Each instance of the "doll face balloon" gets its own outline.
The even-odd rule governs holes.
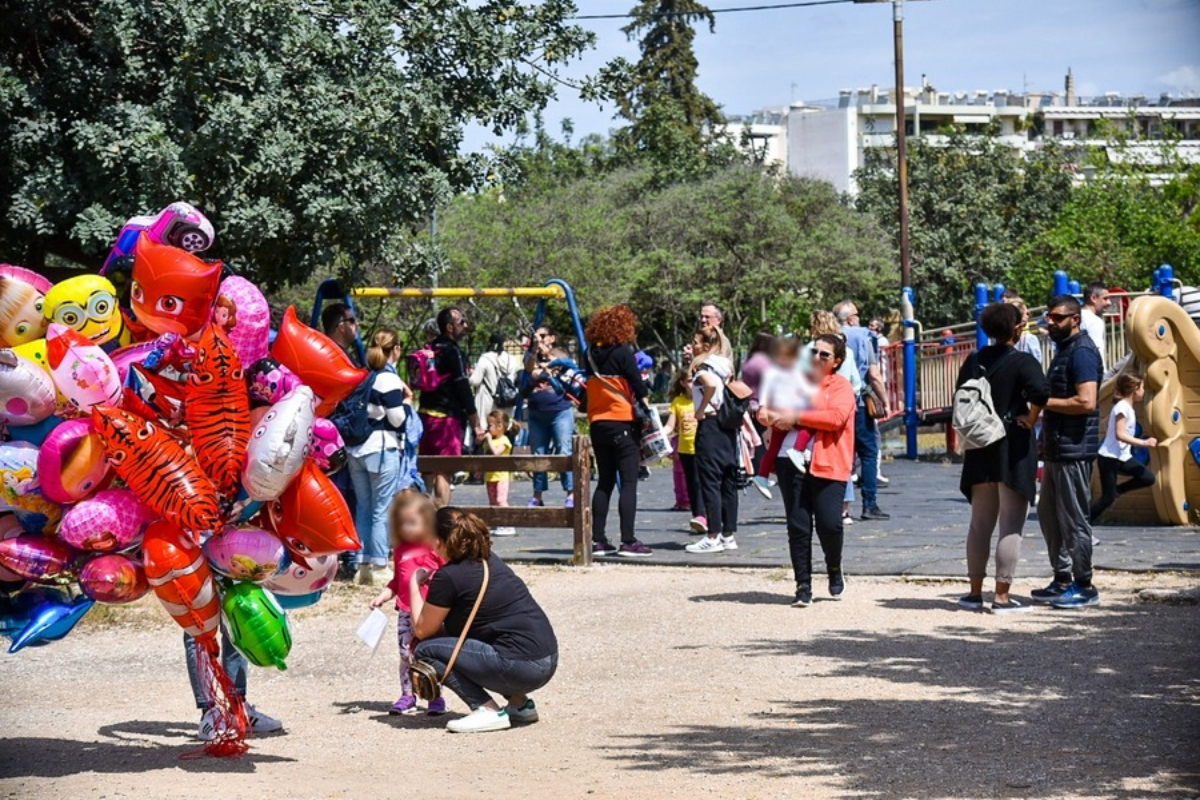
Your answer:
[[[230,276],[221,282],[213,312],[212,321],[224,330],[243,364],[250,364],[266,356],[268,352],[270,321],[270,308],[261,291],[251,282],[240,276]]]
[[[288,307],[271,350],[271,355],[298,376],[315,393],[319,403],[317,410],[318,416],[326,416],[365,379],[367,372],[354,366],[345,352],[326,336],[300,322],[293,307]]]
[[[309,451],[309,443],[314,421],[314,400],[312,391],[307,386],[300,386],[269,409],[255,427],[246,450],[246,459],[242,478],[244,488],[252,499],[262,501],[274,500],[282,494],[304,463]]]
[[[57,403],[57,394],[49,374],[34,364],[16,354],[12,349],[0,350],[0,424],[11,426],[22,426],[33,425],[46,419],[54,413]]]
[[[80,572],[79,581],[81,589],[86,596],[97,601],[110,604],[122,604],[132,602],[144,596],[150,589],[144,568],[141,562],[119,554],[110,554],[95,558],[85,564]]]
[[[97,345],[116,340],[123,344],[130,344],[131,338],[127,332],[118,306],[115,287],[110,281],[100,275],[84,275],[71,278],[56,285],[46,294],[43,309],[46,319],[72,329]]]
[[[125,488],[101,490],[92,497],[69,508],[64,514],[57,535],[69,545],[78,549],[97,552],[110,552],[124,550],[138,543],[146,527],[157,518],[156,514],[141,502],[133,491]]]
[[[328,474],[335,472],[344,467],[347,462],[347,455],[342,437],[333,423],[326,418],[315,418],[310,441],[310,456],[314,462],[319,467]]]
[[[321,592],[328,587],[336,575],[338,567],[338,559],[336,555],[324,555],[308,558],[304,564],[292,562],[281,572],[262,584],[273,593],[282,596],[303,596]]]
[[[138,321],[157,334],[169,333],[190,336],[201,330],[209,320],[218,291],[222,266],[220,262],[209,263],[180,248],[156,243],[143,232],[135,252],[130,297],[132,310]]]
[[[39,448],[25,443],[10,442],[0,445],[0,511],[9,510],[31,517],[22,521],[27,529],[41,530],[47,526],[57,524],[63,514],[60,506],[47,498],[42,490],[38,467]]]
[[[89,420],[68,420],[54,429],[42,444],[38,458],[38,473],[41,479],[41,488],[46,497],[57,503],[74,503],[88,496],[102,483],[109,472],[102,440],[91,429]]]
[[[90,412],[91,408],[100,404],[117,405],[121,396],[121,383],[119,373],[109,357],[102,349],[85,338],[76,331],[51,322],[47,335],[47,354],[53,380],[60,393],[66,398],[68,405],[66,416],[80,416]]]
[[[0,264],[0,346],[10,347],[34,341],[44,336],[48,321],[44,315],[44,296],[53,286],[47,279],[29,270],[14,265]]]
[[[245,529],[229,529],[211,538],[202,546],[211,566],[219,574],[241,581],[260,583],[276,575],[286,560],[286,551],[280,540],[274,535],[263,530],[249,528]]]

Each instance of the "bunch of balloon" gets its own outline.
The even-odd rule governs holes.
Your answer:
[[[122,229],[100,275],[82,275],[54,284],[25,268],[0,264],[0,634],[12,639],[11,652],[64,638],[95,604],[130,604],[153,590],[167,611],[199,645],[211,700],[224,714],[226,733],[206,750],[219,754],[242,752],[246,727],[241,702],[220,667],[218,629],[222,618],[234,644],[254,665],[284,669],[292,644],[286,610],[316,604],[337,570],[337,553],[360,548],[349,509],[326,475],[346,463],[345,447],[335,427],[324,417],[366,377],[329,338],[303,325],[289,307],[272,345],[270,311],[265,296],[252,282],[191,251],[209,247],[216,235],[199,210],[177,202],[155,216],[133,217]]]

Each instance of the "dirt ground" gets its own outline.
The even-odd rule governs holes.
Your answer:
[[[851,578],[845,600],[789,609],[787,577],[780,571],[659,568],[603,565],[590,569],[520,568],[554,623],[562,646],[558,677],[537,696],[542,722],[506,732],[459,737],[442,730],[445,720],[388,717],[386,710],[397,694],[394,629],[374,656],[353,637],[370,591],[337,585],[316,608],[293,613],[294,646],[286,673],[252,668],[250,700],[285,721],[287,734],[257,739],[240,760],[180,759],[198,747],[192,738],[198,719],[187,686],[179,634],[153,598],[91,618],[66,641],[0,658],[0,798],[393,797],[461,798],[1146,797],[1200,797],[1200,607],[1139,603],[1134,593],[1143,586],[1194,587],[1200,576],[1098,575],[1105,605],[1077,613],[1045,609],[1006,618],[957,610],[953,603],[964,585],[953,581]]]

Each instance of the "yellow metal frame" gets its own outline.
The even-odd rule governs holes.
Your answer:
[[[400,288],[366,287],[351,289],[348,294],[356,298],[501,298],[505,297],[522,298],[563,299],[566,295],[561,286],[553,284],[541,287],[481,288],[451,287],[427,288]]]

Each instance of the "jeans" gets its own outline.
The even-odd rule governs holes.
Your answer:
[[[530,412],[528,421],[529,437],[529,445],[534,455],[544,455],[552,452],[561,455],[571,455],[573,451],[573,438],[575,434],[574,410],[569,408],[559,412]],[[548,481],[546,472],[533,473],[533,489],[535,493],[545,492],[548,488]],[[573,471],[567,470],[560,473],[560,479],[563,490],[569,494],[573,491]]]
[[[1013,584],[1020,553],[1022,532],[1029,504],[1026,499],[1002,482],[974,484],[971,488],[971,514],[966,543],[968,577],[973,580],[985,578],[993,531],[999,523],[999,534],[995,554],[996,558],[995,579],[998,583]]]
[[[1050,562],[1058,582],[1067,583],[1073,580],[1083,587],[1091,586],[1092,575],[1092,531],[1088,515],[1090,501],[1091,461],[1075,461],[1057,462],[1045,461],[1041,493],[1038,505],[1038,518],[1047,547]]]
[[[591,436],[597,471],[597,483],[592,500],[593,524],[593,541],[600,544],[607,541],[606,528],[611,495],[616,487],[618,475],[621,481],[618,507],[620,520],[621,539],[623,543],[633,543],[636,539],[635,532],[638,480],[640,464],[640,442],[634,431],[634,422],[597,421],[590,424]]]
[[[867,414],[865,406],[860,404],[856,410],[855,431],[855,451],[861,463],[859,484],[864,510],[877,507],[877,492],[879,465],[879,444],[876,421]]]
[[[832,575],[841,571],[844,538],[842,516],[842,500],[845,490],[845,482],[829,480],[801,474],[789,458],[778,460],[776,469],[785,511],[790,553],[796,585],[811,588],[812,574],[812,538],[814,526],[824,555],[828,574]]]
[[[718,532],[729,536],[736,533],[738,525],[739,497],[738,482],[738,431],[725,431],[720,427],[715,417],[707,417],[699,422],[696,441],[696,468],[699,490],[708,521],[710,533],[715,536]]]
[[[1133,458],[1122,461],[1118,459],[1102,456],[1097,459],[1101,489],[1101,496],[1090,506],[1090,519],[1093,524],[1103,512],[1109,508],[1116,499],[1128,492],[1150,487],[1155,483],[1155,476],[1145,465]],[[1130,479],[1117,486],[1118,475],[1125,475]]]
[[[248,663],[243,655],[232,645],[223,621],[220,626],[221,638],[221,663],[224,670],[233,682],[239,695],[246,697]],[[191,686],[195,702],[198,709],[206,711],[208,706],[204,690],[204,683],[201,679],[197,656],[198,647],[194,639],[189,634],[184,634],[185,657]]]
[[[474,710],[493,700],[489,692],[495,692],[506,699],[530,693],[545,686],[554,676],[558,662],[558,653],[539,659],[530,661],[508,659],[499,655],[493,645],[467,637],[450,674],[445,680],[445,685]],[[429,662],[441,675],[457,643],[457,638],[446,636],[424,641],[418,644],[415,655],[417,659]]]
[[[368,563],[382,567],[388,563],[389,550],[388,531],[388,511],[395,494],[400,475],[400,450],[393,449],[370,454],[360,457],[350,455],[348,464],[356,498],[355,525],[362,547],[353,560],[354,565]]]

